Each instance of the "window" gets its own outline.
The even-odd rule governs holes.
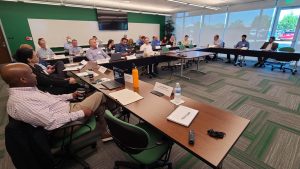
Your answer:
[[[176,40],[177,42],[181,40],[181,38],[182,40],[184,35],[183,34],[184,27],[183,29],[184,18],[176,18],[175,21],[175,34]]]
[[[184,35],[189,35],[189,39],[191,40],[193,44],[195,44],[199,45],[200,30],[201,26],[201,16],[193,16],[191,17],[186,17],[184,23]],[[183,39],[177,39],[179,41]]]
[[[260,21],[254,21],[253,23],[253,27],[256,27],[257,32],[256,33],[256,38],[252,45],[251,46],[252,49],[259,49],[262,45],[265,41],[266,42],[271,35],[272,27],[272,20],[274,15],[275,9],[273,8],[269,9],[263,9],[261,15],[258,20]]]
[[[226,13],[223,13],[221,14],[205,15],[203,21],[203,25],[201,30],[200,39],[200,46],[206,46],[213,43],[213,39],[214,35],[219,34],[221,38],[224,31],[226,17]]]
[[[296,39],[298,39],[295,44],[295,48],[296,52],[300,52],[300,31],[298,31],[298,38]]]
[[[259,27],[260,23],[260,10],[253,10],[249,11],[233,12],[229,13],[229,18],[227,28],[225,32],[224,40],[226,45],[226,47],[234,47],[235,44],[241,40],[241,36],[244,34],[248,35],[247,36],[247,40],[249,41],[251,50],[252,49],[257,49],[257,46],[254,44],[255,42],[258,30],[257,27]]]
[[[279,14],[279,18],[278,18],[276,30],[275,32],[276,42],[279,43],[279,48],[286,47],[290,47],[294,38],[296,30],[296,26],[297,26],[300,14],[300,8],[292,8],[290,9],[284,9],[280,10]]]

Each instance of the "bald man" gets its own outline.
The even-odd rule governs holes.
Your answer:
[[[67,100],[78,97],[79,93],[75,92],[71,94],[53,95],[41,91],[36,87],[37,83],[36,76],[28,65],[21,63],[11,63],[13,64],[8,64],[2,67],[1,72],[2,79],[9,85],[9,98],[7,104],[7,112],[9,116],[16,120],[22,121],[29,124],[42,127],[47,130],[51,131],[60,127],[68,122],[83,119],[92,115],[96,110],[99,117],[99,124],[103,141],[111,140],[110,136],[106,130],[106,123],[103,117],[103,113],[99,112],[99,108],[103,95],[102,93],[97,92],[88,97],[80,103],[72,104]]]
[[[87,58],[91,61],[96,61],[100,59],[106,59],[111,57],[109,56],[100,48],[98,48],[97,43],[95,39],[90,39],[89,42],[90,48],[91,49],[87,50],[86,54]]]

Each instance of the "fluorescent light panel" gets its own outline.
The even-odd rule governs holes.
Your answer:
[[[192,4],[188,4],[188,5],[197,7],[204,8],[204,6],[202,5]]]
[[[178,3],[187,5],[188,3],[180,1],[174,0],[169,0],[167,1]]]
[[[70,4],[63,4],[64,6],[71,7],[85,8],[90,8],[91,9],[95,7],[91,6],[82,5]]]
[[[63,4],[59,3],[52,2],[38,1],[27,1],[25,0],[22,2],[27,3],[40,4],[49,5],[53,5],[60,6]]]
[[[182,4],[187,5],[193,6],[197,7],[210,9],[215,10],[221,9],[216,7],[210,6],[206,6],[190,3],[188,3],[176,0],[168,0],[168,1]]]

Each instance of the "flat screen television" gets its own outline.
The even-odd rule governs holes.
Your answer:
[[[128,16],[126,12],[112,11],[101,10],[97,9],[97,17],[99,30],[128,30]]]

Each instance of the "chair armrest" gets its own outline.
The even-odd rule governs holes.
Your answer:
[[[84,124],[82,121],[76,120],[78,121],[74,121],[67,123],[59,128],[57,129],[63,129],[77,126],[81,125],[85,125]]]

